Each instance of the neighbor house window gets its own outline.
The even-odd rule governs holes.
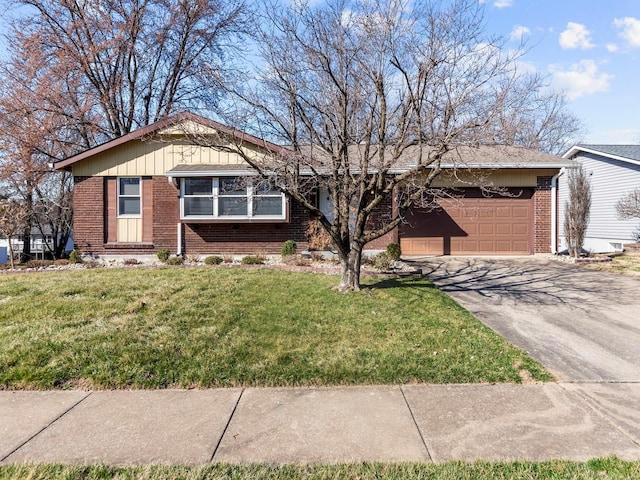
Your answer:
[[[140,178],[118,178],[118,216],[139,216],[141,213],[141,183]]]
[[[196,177],[198,178],[183,178],[181,190],[182,210],[182,219],[220,219],[237,220],[266,219],[281,220],[286,218],[286,204],[284,195],[267,183],[256,184],[243,177]]]

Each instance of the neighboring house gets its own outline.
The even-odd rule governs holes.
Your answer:
[[[564,158],[573,160],[582,166],[590,181],[592,193],[592,203],[590,213],[590,219],[583,248],[590,252],[618,252],[623,250],[625,243],[635,243],[640,219],[620,219],[616,210],[616,204],[621,198],[640,186],[640,145],[609,145],[577,144],[563,155]],[[565,203],[568,198],[567,173],[563,172],[558,179],[559,237],[558,251],[566,250],[566,240],[564,236],[564,217]]]
[[[41,257],[53,250],[53,238],[51,230],[47,225],[43,227],[43,232],[40,231],[39,227],[33,225],[30,237],[30,243],[31,253],[36,257]],[[24,239],[22,235],[18,235],[11,237],[11,244],[14,255],[22,252],[24,244]],[[0,239],[0,248],[6,248],[7,254],[9,251],[9,240],[5,237]],[[72,238],[69,238],[64,251],[69,252],[74,249],[73,248],[74,243]]]
[[[189,113],[183,113],[158,122],[57,163],[55,168],[72,170],[74,178],[74,232],[76,248],[85,254],[100,255],[152,254],[165,247],[173,253],[218,254],[278,254],[285,240],[294,239],[301,250],[308,248],[307,226],[311,220],[309,212],[277,190],[258,190],[238,180],[253,173],[239,157],[228,150],[192,145],[177,125],[185,123],[241,139],[243,148],[255,155],[286,154],[284,148],[232,130],[220,124]],[[551,179],[563,168],[574,164],[569,161],[539,152],[513,147],[464,148],[451,155],[449,167],[460,166],[456,176],[444,172],[435,187],[456,187],[466,196],[455,200],[441,200],[442,210],[426,211],[416,207],[406,214],[406,225],[365,246],[368,251],[383,250],[389,242],[401,242],[404,255],[451,254],[529,254],[551,252],[551,226],[557,221],[551,209]],[[494,185],[505,188],[508,196],[484,195],[477,186],[478,177],[489,178]],[[325,191],[319,190],[317,203],[323,210],[331,208]],[[412,156],[408,153],[395,172],[411,167]],[[390,201],[382,207],[389,212],[395,205]],[[385,211],[380,211],[375,221],[384,221]]]

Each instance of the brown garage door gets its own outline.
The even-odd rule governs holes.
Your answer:
[[[518,197],[494,196],[490,198],[484,197],[478,189],[467,189],[463,198],[438,200],[441,208],[430,211],[418,208],[411,209],[406,216],[407,223],[401,226],[400,233],[402,253],[406,255],[434,255],[533,254],[533,193],[531,189],[517,190]]]

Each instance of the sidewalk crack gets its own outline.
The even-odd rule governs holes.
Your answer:
[[[600,407],[596,401],[584,393],[577,390],[573,390],[567,387],[563,384],[568,382],[557,383],[564,391],[578,398],[587,408],[593,412],[630,441],[636,446],[640,447],[640,441],[632,434],[626,431],[622,426],[618,425],[613,417],[609,414],[605,413],[606,411],[604,407]],[[582,382],[583,384],[588,383],[638,383],[636,382]]]
[[[403,398],[408,409],[414,424],[419,435],[426,452],[428,459],[428,461],[433,462],[433,458],[429,448],[418,424],[412,409],[407,399],[402,385],[400,385],[400,390],[402,394]]]
[[[222,433],[219,438],[217,443],[210,458],[209,463],[213,463],[215,457],[217,453],[222,441],[225,436],[228,429],[237,409],[241,399],[245,391],[244,387],[240,393],[232,411]]]
[[[27,439],[6,455],[0,459],[0,463],[8,459],[8,458],[46,430],[63,417],[67,415],[70,411],[74,409],[81,403],[94,393],[90,392],[68,408],[50,422]]]

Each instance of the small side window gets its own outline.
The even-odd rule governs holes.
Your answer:
[[[140,178],[118,178],[118,216],[139,216],[141,212]]]

